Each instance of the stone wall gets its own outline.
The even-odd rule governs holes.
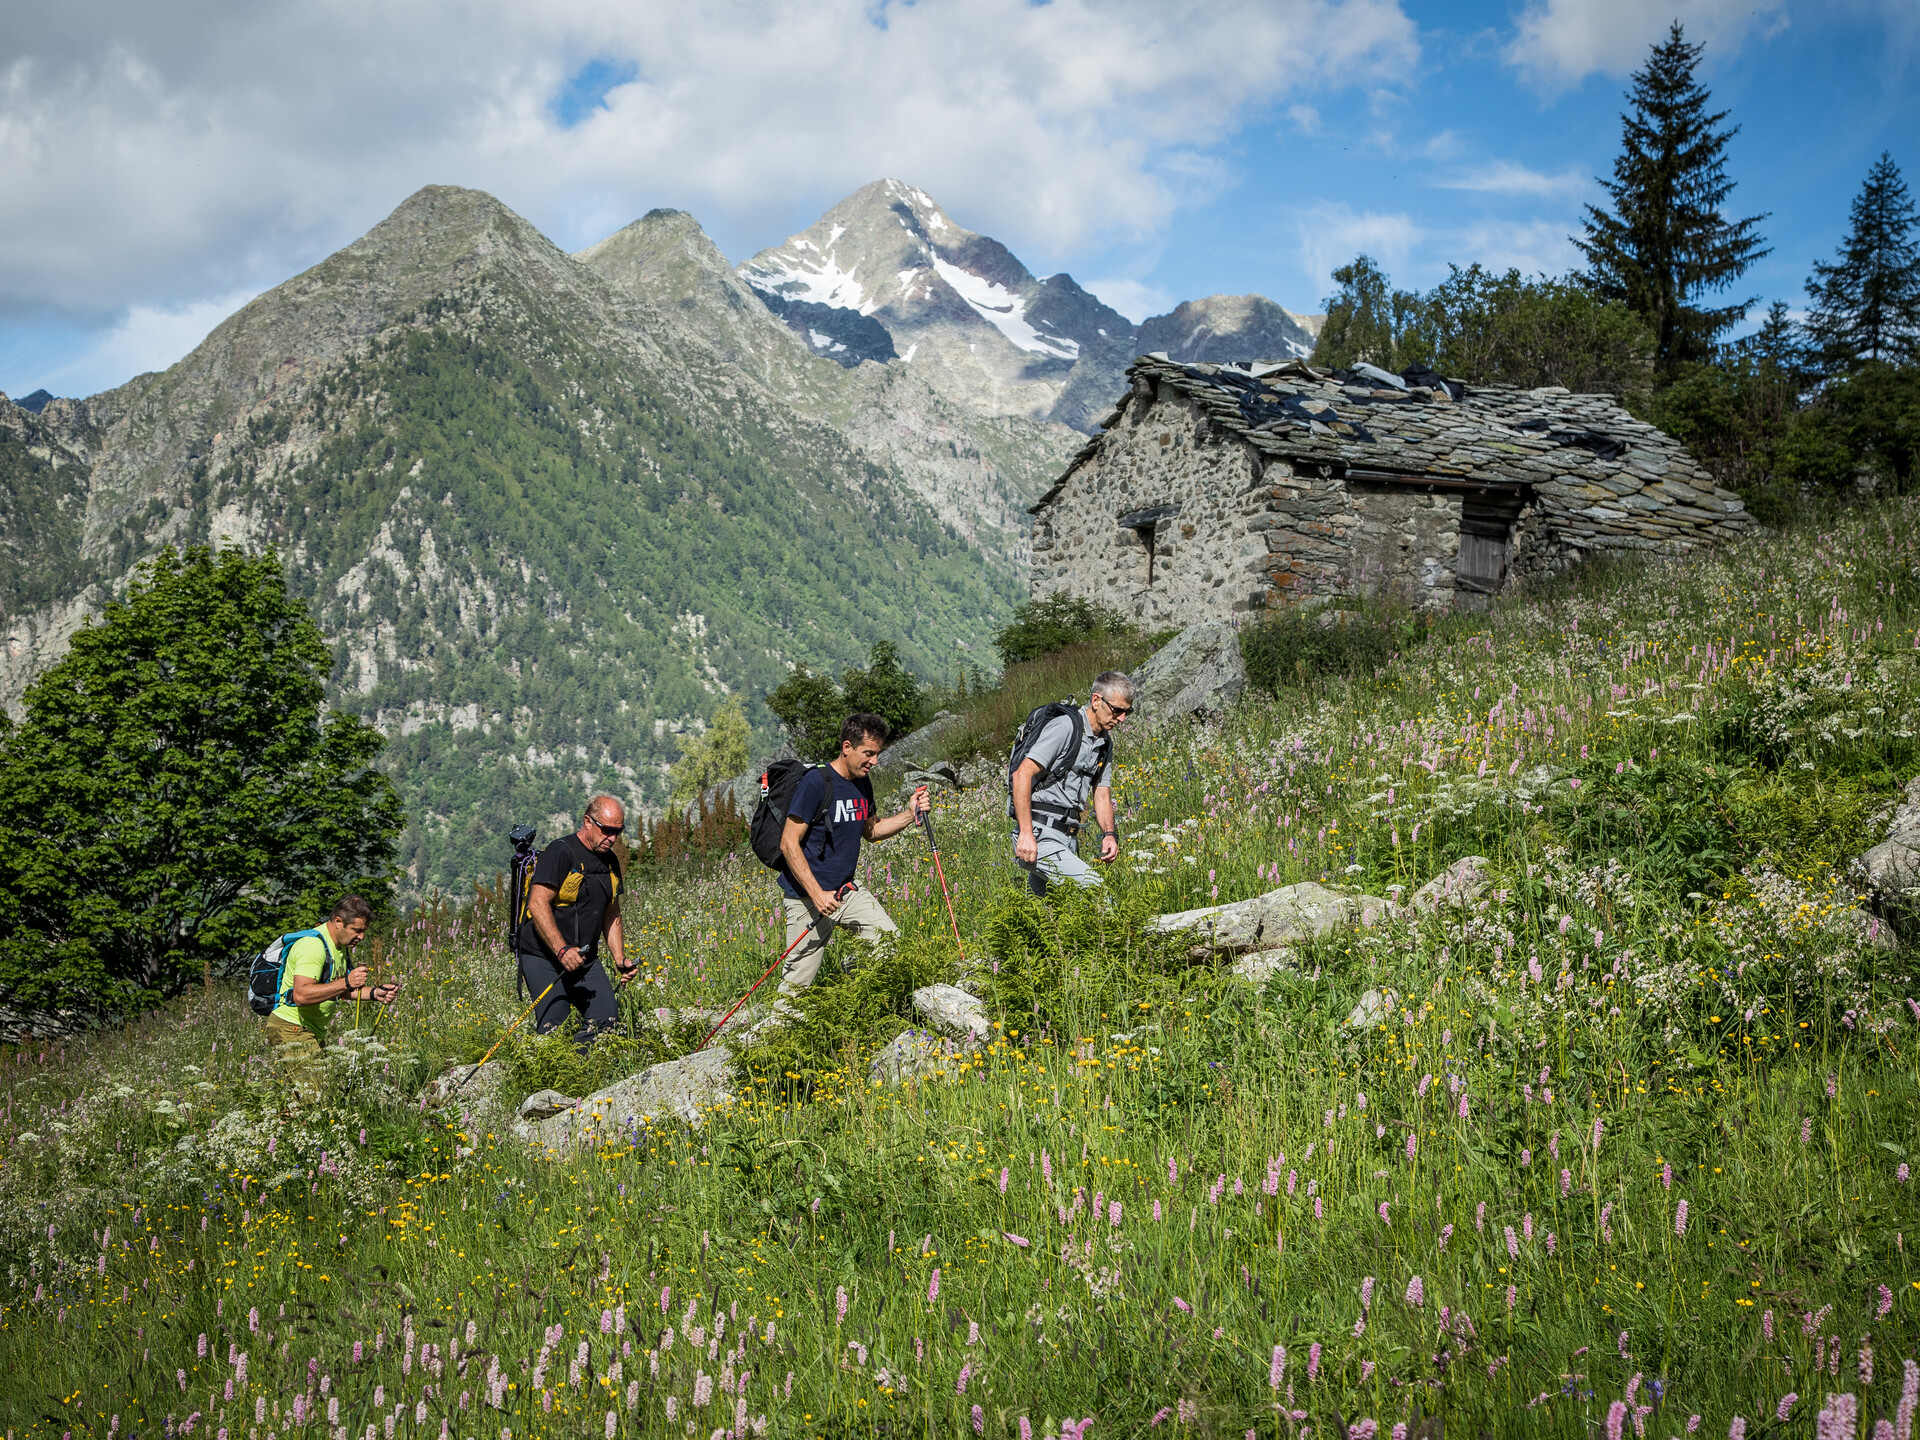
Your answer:
[[[1181,627],[1247,608],[1249,593],[1260,584],[1266,546],[1246,532],[1249,513],[1263,507],[1251,492],[1258,473],[1256,454],[1239,439],[1198,414],[1185,397],[1173,394],[1146,402],[1136,398],[1121,421],[1036,518],[1031,592],[1039,597],[1059,590],[1107,604],[1150,630]]]

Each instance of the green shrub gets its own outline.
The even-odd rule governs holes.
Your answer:
[[[1241,650],[1251,685],[1274,695],[1284,686],[1305,684],[1320,678],[1367,677],[1390,662],[1395,655],[1426,639],[1428,624],[1411,615],[1327,607],[1311,611],[1287,610],[1241,632]]]
[[[1138,630],[1117,611],[1097,602],[1057,592],[1045,598],[1017,606],[1014,618],[995,635],[993,643],[1008,667],[1059,652],[1071,646],[1094,641],[1127,639],[1137,636]]]

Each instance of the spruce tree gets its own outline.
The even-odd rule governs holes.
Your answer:
[[[1831,377],[1851,373],[1867,362],[1911,363],[1920,358],[1920,245],[1915,242],[1920,220],[1896,163],[1883,151],[1852,204],[1850,231],[1834,264],[1816,261],[1806,287],[1813,304],[1805,327],[1822,370]]]
[[[1677,21],[1664,42],[1654,47],[1645,66],[1632,76],[1631,111],[1622,115],[1623,139],[1611,182],[1601,181],[1613,201],[1613,213],[1588,205],[1585,237],[1573,237],[1590,264],[1583,281],[1602,299],[1621,301],[1644,319],[1656,340],[1655,367],[1670,376],[1683,362],[1708,359],[1715,337],[1739,320],[1753,301],[1715,307],[1699,303],[1708,293],[1724,290],[1768,251],[1756,230],[1764,215],[1729,222],[1722,211],[1734,185],[1725,175],[1725,147],[1738,128],[1718,129],[1728,112],[1709,113],[1710,93],[1693,78],[1702,47],[1688,44]]]

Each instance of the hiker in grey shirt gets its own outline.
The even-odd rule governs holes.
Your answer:
[[[1088,704],[1079,710],[1081,737],[1077,755],[1066,757],[1076,727],[1073,714],[1058,714],[1048,721],[1010,778],[1011,807],[1015,823],[1014,854],[1035,893],[1044,895],[1049,876],[1085,887],[1101,886],[1101,879],[1078,854],[1076,839],[1089,792],[1102,835],[1098,859],[1105,864],[1116,859],[1119,851],[1112,798],[1112,732],[1132,711],[1133,686],[1125,672],[1108,671],[1095,678]]]

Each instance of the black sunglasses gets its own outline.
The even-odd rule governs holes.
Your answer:
[[[1133,712],[1133,706],[1117,706],[1104,696],[1097,696],[1116,718],[1125,718]]]
[[[605,835],[616,837],[623,833],[624,825],[609,827],[590,816],[586,819]]]

